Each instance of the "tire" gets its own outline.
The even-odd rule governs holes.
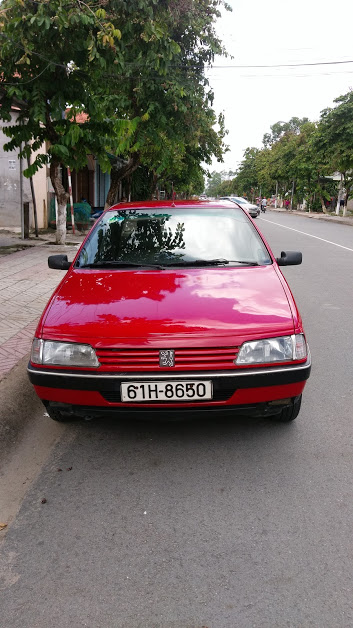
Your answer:
[[[294,399],[294,402],[289,406],[284,407],[279,414],[274,415],[270,418],[277,422],[288,422],[292,421],[296,419],[299,413],[302,399],[302,394]]]
[[[50,418],[58,422],[71,422],[77,420],[77,417],[74,415],[66,413],[62,411],[57,408],[54,408],[49,405],[46,405],[46,411]]]

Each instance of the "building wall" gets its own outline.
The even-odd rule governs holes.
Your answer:
[[[33,183],[36,203],[38,225],[39,229],[48,227],[48,187],[49,167],[44,166],[37,171],[33,177]],[[31,225],[34,229],[34,221],[32,201],[32,196],[30,199],[30,209]],[[31,162],[33,162],[37,154],[41,154],[45,152],[44,147],[36,152],[32,153]]]
[[[10,123],[2,122],[0,129],[0,228],[12,228],[17,230],[21,230],[21,190],[20,161],[18,157],[18,151],[5,152],[3,146],[9,139],[3,133],[2,128],[14,124],[19,114],[15,110],[12,114],[12,120]],[[47,183],[46,168],[44,167],[34,175],[33,180],[37,207],[38,225],[41,228],[46,226]],[[29,202],[30,206],[30,222],[32,228],[34,226],[32,198],[29,179],[23,176],[22,179],[23,202]],[[22,163],[23,171],[27,166],[27,161],[22,159]],[[33,153],[32,160],[36,157]]]
[[[18,158],[18,151],[5,152],[3,146],[9,139],[2,132],[3,127],[9,126],[15,122],[17,114],[13,114],[13,121],[9,123],[3,122],[0,128],[0,227],[10,227],[21,228],[21,207],[20,196],[21,192],[20,179],[20,162]],[[23,181],[23,202],[30,201],[30,185],[29,181]]]
[[[95,194],[94,205],[95,209],[104,209],[105,204],[107,195],[110,185],[110,173],[103,173],[98,163],[96,161],[95,176]]]

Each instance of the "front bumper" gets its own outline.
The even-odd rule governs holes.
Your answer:
[[[28,364],[29,378],[42,402],[63,405],[73,408],[72,412],[86,414],[120,411],[127,412],[169,411],[188,410],[192,411],[228,409],[239,410],[245,406],[258,407],[279,400],[293,399],[301,394],[311,371],[310,353],[305,363],[261,368],[244,369],[235,371],[204,371],[176,373],[165,372],[111,373],[101,373],[84,371],[50,370]],[[212,401],[144,402],[122,402],[120,396],[120,386],[122,382],[134,381],[143,382],[154,381],[191,380],[212,380],[213,388],[213,397]]]

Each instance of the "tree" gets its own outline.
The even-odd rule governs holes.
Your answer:
[[[222,176],[220,172],[214,171],[209,175],[209,179],[205,190],[207,195],[212,197],[216,197],[218,194],[219,186],[221,185],[222,181]]]
[[[347,201],[353,187],[353,91],[351,90],[346,94],[339,97],[333,101],[338,105],[333,108],[327,108],[322,112],[318,130],[320,141],[316,144],[321,155],[325,155],[327,167],[327,174],[331,174],[336,171],[342,174],[343,180],[343,186],[345,190],[343,215],[346,215],[347,207]]]
[[[230,196],[235,194],[234,186],[234,182],[233,179],[228,179],[222,181],[218,188],[218,192],[217,196]]]
[[[208,182],[205,190],[207,195],[213,197],[230,195],[228,194],[232,191],[232,181],[235,174],[232,170],[227,171],[223,170],[219,172],[215,171],[208,175]]]
[[[254,200],[254,196],[259,193],[258,159],[260,154],[260,150],[253,147],[249,147],[244,152],[244,158],[240,164],[234,180],[234,184],[235,190],[238,195],[245,195]]]
[[[302,126],[300,134],[296,137],[296,144],[295,153],[292,162],[292,166],[295,172],[297,196],[306,201],[310,209],[322,209],[323,213],[327,213],[326,204],[336,192],[336,186],[332,179],[326,176],[329,172],[329,168],[326,155],[319,147],[321,142],[318,124],[313,122],[308,122]]]
[[[115,63],[121,32],[106,15],[104,0],[75,0],[43,0],[39,3],[28,0],[5,0],[1,6],[0,36],[1,40],[0,59],[1,119],[11,121],[10,111],[14,98],[20,107],[19,122],[4,129],[10,140],[5,146],[6,150],[20,149],[22,157],[29,157],[33,151],[41,150],[34,162],[24,173],[27,177],[49,162],[51,180],[58,202],[57,243],[65,243],[67,194],[61,182],[60,167],[81,168],[87,163],[87,154],[94,153],[104,171],[110,167],[106,151],[108,143],[112,144],[112,121],[109,117],[107,82],[102,81],[102,73],[116,68]],[[77,117],[84,111],[86,118],[85,124],[78,124]]]
[[[244,192],[252,191],[261,195],[270,196],[277,190],[280,196],[293,196],[293,205],[304,199],[308,202],[309,207],[313,207],[315,199],[319,200],[324,211],[326,211],[325,202],[331,193],[329,180],[325,176],[325,168],[327,164],[322,153],[317,149],[318,135],[317,124],[309,122],[307,118],[293,118],[288,122],[279,122],[271,126],[272,135],[264,138],[264,149],[247,148],[244,154],[244,159],[241,164],[234,182],[235,186]]]
[[[185,180],[190,159],[198,179],[203,171],[202,162],[209,164],[213,155],[220,161],[225,147],[223,141],[225,133],[222,115],[218,120],[219,126],[215,131],[217,120],[212,108],[213,96],[204,73],[205,67],[211,63],[215,54],[225,54],[214,30],[214,24],[224,0],[141,0],[137,3],[118,0],[44,0],[40,3],[29,0],[5,0],[1,7],[0,36],[2,40],[0,58],[1,118],[10,120],[10,107],[14,100],[22,105],[18,124],[7,127],[9,150],[22,147],[21,155],[26,156],[43,146],[43,150],[25,174],[30,175],[49,160],[51,180],[58,200],[59,209],[57,242],[64,243],[67,194],[61,183],[60,167],[81,168],[86,162],[86,154],[93,153],[104,171],[112,168],[108,204],[114,203],[121,179],[131,176],[141,163],[158,177],[172,178],[183,170]],[[109,161],[108,153],[124,158],[125,163]],[[78,124],[79,113],[84,113],[85,124]]]
[[[263,143],[266,148],[270,147],[280,139],[285,133],[299,134],[303,125],[309,122],[309,119],[305,117],[301,119],[297,117],[293,117],[287,122],[279,121],[270,127],[272,133],[266,133],[263,137]]]
[[[123,79],[116,87],[116,117],[126,124],[126,133],[118,149],[118,156],[126,158],[123,167],[113,167],[111,174],[111,185],[107,197],[107,205],[113,204],[121,181],[132,174],[141,164],[153,171],[155,181],[168,179],[175,180],[180,179],[182,170],[185,186],[189,187],[192,182],[184,180],[192,160],[198,179],[203,171],[201,163],[210,164],[213,155],[220,161],[225,148],[223,140],[225,134],[223,116],[217,119],[212,108],[213,96],[205,76],[205,67],[211,63],[215,54],[224,54],[223,48],[214,31],[214,21],[219,15],[219,7],[224,4],[223,0],[175,0],[153,1],[141,0],[138,7],[133,3],[124,3],[123,15],[121,11],[122,48],[124,73]],[[218,121],[218,131],[214,130]]]

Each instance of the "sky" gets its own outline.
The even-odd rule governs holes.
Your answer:
[[[284,0],[227,0],[233,9],[232,13],[224,11],[216,26],[216,30],[232,58],[216,57],[212,68],[207,73],[215,95],[214,108],[217,113],[224,111],[225,125],[229,132],[225,139],[231,150],[224,155],[224,163],[213,162],[210,170],[236,170],[246,148],[250,146],[261,148],[263,135],[270,130],[270,126],[278,121],[286,121],[295,116],[318,120],[323,109],[334,105],[333,100],[353,87],[353,0],[298,0],[291,2]],[[269,65],[315,63],[348,60],[352,63],[295,67],[237,68],[230,66]]]

